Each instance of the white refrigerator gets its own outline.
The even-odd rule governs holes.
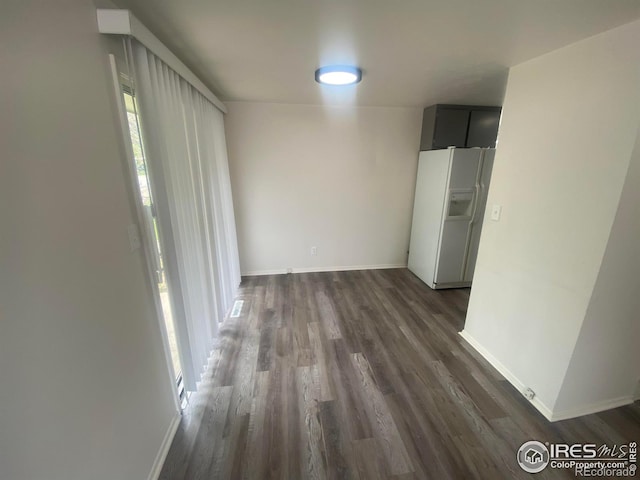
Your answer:
[[[433,289],[465,287],[470,285],[473,276],[493,163],[495,149],[467,148],[451,148],[443,150],[420,151],[413,215],[408,264],[409,269]]]

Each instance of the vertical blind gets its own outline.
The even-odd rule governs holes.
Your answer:
[[[128,39],[127,47],[134,87],[139,110],[143,141],[155,204],[169,293],[171,300],[184,383],[187,390],[194,391],[214,345],[219,323],[229,309],[240,281],[240,271],[223,120],[223,113],[191,85],[135,39]]]

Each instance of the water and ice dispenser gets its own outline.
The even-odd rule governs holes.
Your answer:
[[[473,213],[474,196],[475,190],[471,189],[449,189],[447,220],[470,220]]]

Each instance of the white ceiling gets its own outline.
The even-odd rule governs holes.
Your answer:
[[[171,49],[223,100],[235,100],[309,104],[351,102],[361,105],[423,106],[438,103],[501,104],[509,67],[597,33],[640,18],[640,0],[180,0],[116,0],[122,8],[128,8]],[[314,80],[314,70],[323,64],[354,63],[363,69],[363,81],[355,87],[321,87]]]

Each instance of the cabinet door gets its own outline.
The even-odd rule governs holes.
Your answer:
[[[469,130],[466,145],[468,147],[484,147],[493,148],[495,147],[500,117],[500,111],[476,110],[472,110],[470,115]]]
[[[447,148],[451,146],[460,147],[465,147],[470,110],[466,109],[454,109],[453,108],[438,108],[435,125],[434,139],[433,144],[434,148]]]

